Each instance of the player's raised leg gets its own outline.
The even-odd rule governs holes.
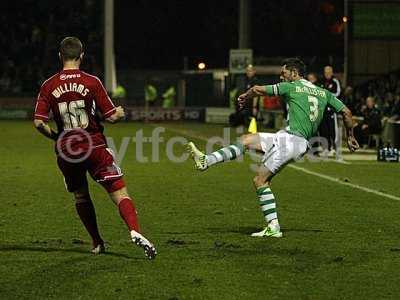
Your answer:
[[[137,213],[134,204],[127,191],[126,186],[116,191],[109,193],[110,196],[113,201],[118,207],[121,217],[124,221],[129,229],[132,241],[138,246],[143,248],[146,256],[150,259],[154,259],[157,254],[157,252],[153,244],[140,233],[139,222],[138,223]]]
[[[75,204],[76,210],[81,220],[92,239],[93,248],[92,249],[92,253],[97,255],[105,252],[104,242],[99,233],[97,223],[95,210],[89,193],[87,183],[85,185],[78,189],[73,193],[75,197]]]
[[[267,225],[262,231],[258,232],[252,234],[253,237],[282,237],[278,220],[275,197],[271,190],[270,185],[270,181],[274,174],[262,165],[253,180],[259,202],[260,207],[265,219]]]
[[[233,160],[240,156],[244,154],[247,149],[253,149],[258,151],[262,151],[258,134],[248,134],[240,137],[240,140],[236,144],[232,144],[228,146],[223,147],[218,150],[206,155],[197,148],[193,142],[188,142],[188,149],[190,152],[195,163],[195,167],[199,170],[204,171],[209,167],[215,164],[228,161]]]

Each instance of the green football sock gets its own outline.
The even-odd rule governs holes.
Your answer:
[[[275,198],[269,186],[265,186],[263,187],[259,187],[256,192],[259,199],[259,201],[260,207],[262,211],[266,221],[269,223],[274,220],[277,220],[277,215]]]
[[[244,148],[243,144],[239,143],[235,144],[233,144],[226,147],[224,147],[208,155],[207,156],[207,162],[208,166],[218,163],[233,160],[240,156],[244,154]]]

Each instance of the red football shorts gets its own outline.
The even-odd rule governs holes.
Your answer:
[[[111,149],[107,148],[96,148],[82,161],[72,161],[65,157],[59,156],[57,158],[58,165],[64,176],[66,187],[69,192],[73,192],[82,187],[87,185],[86,171],[90,174],[93,179],[99,183],[106,189],[108,193],[114,192],[126,186],[122,178],[123,175],[121,170],[115,162]]]

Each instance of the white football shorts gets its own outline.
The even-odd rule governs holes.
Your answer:
[[[278,172],[289,162],[301,159],[303,155],[307,152],[308,142],[305,138],[291,134],[284,130],[281,130],[275,133],[259,133],[261,147],[264,153],[263,157],[262,162],[266,168],[275,174]]]

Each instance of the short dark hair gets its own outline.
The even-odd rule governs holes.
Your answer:
[[[77,60],[81,57],[80,56],[83,51],[83,45],[81,41],[78,38],[74,37],[66,37],[61,41],[60,46],[60,53],[62,57],[63,60]]]
[[[282,65],[285,65],[287,69],[291,71],[296,70],[301,77],[304,77],[306,73],[306,66],[304,62],[301,59],[297,58],[288,58],[282,61]]]

